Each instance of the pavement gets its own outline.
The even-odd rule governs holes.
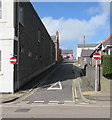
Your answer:
[[[42,81],[40,80],[44,77],[42,76],[45,76],[55,69],[56,65],[55,65],[51,67],[47,70],[42,73],[43,74],[38,75],[38,82],[39,80],[38,84],[36,79],[35,81],[36,78],[32,79],[30,83],[26,84],[25,86],[20,89],[21,90],[12,94],[10,93],[0,93],[0,104],[4,103],[8,103],[13,102],[16,100],[18,100],[22,98],[24,98],[24,96],[28,96],[29,93],[29,95],[33,93],[37,90],[36,86],[39,85],[41,85]]]
[[[89,84],[87,80],[86,76],[82,76],[81,78],[81,75],[78,79],[79,79],[80,89],[81,87],[81,92],[83,96],[84,99],[89,100],[93,100],[99,102],[97,103],[101,102],[106,103],[106,102],[110,102],[110,93],[108,92],[101,92],[103,91],[95,92],[94,89],[90,86],[89,85]],[[30,89],[29,91],[25,92],[26,91],[17,92],[13,94],[0,94],[0,104],[3,103],[7,103],[12,102],[18,99],[19,98],[20,98],[31,92],[32,92],[33,88],[32,90]],[[76,63],[74,64],[76,68],[74,69],[77,69],[80,75],[82,74],[82,72],[80,66]]]
[[[79,82],[81,90],[81,92],[83,96],[86,100],[95,101],[97,103],[106,104],[110,104],[111,100],[112,96],[111,98],[111,95],[109,91],[99,91],[95,92],[94,88],[90,86],[90,84],[86,77],[86,76],[81,75],[83,74],[83,73],[80,66],[77,64],[74,65],[78,67],[78,69],[77,67],[79,74],[80,72],[80,77]]]
[[[19,92],[12,94],[7,94],[9,93],[5,94],[0,94],[0,105],[2,103],[6,103],[14,101],[23,96],[25,93],[21,94],[23,93],[17,93]]]

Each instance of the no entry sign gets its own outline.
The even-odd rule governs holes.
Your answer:
[[[10,59],[10,63],[13,64],[14,64],[18,61],[17,60],[15,57],[11,57]]]
[[[93,57],[95,60],[99,60],[101,57],[100,53],[95,53],[94,52]]]

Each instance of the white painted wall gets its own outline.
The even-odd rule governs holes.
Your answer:
[[[11,58],[13,54],[13,50],[14,34],[14,20],[13,22],[14,11],[13,0],[7,1],[9,0],[2,0],[3,4],[1,5],[3,5],[2,12],[2,19],[0,19],[0,42],[1,58],[1,63],[0,80],[0,92],[9,92],[13,93],[13,69],[14,71],[13,67],[15,67],[11,64],[10,63],[10,56]]]
[[[78,60],[78,57],[82,57],[81,56],[82,49],[86,49],[95,50],[96,47],[87,47],[83,48],[77,48],[77,55],[76,59]]]
[[[10,57],[13,55],[11,55],[13,52],[13,40],[0,40],[0,44],[1,56],[1,73],[0,74],[2,74],[0,77],[0,86],[1,84],[0,88],[0,92],[9,92],[13,93],[13,67],[15,66],[10,63]]]
[[[3,4],[1,5],[3,5],[2,12],[2,19],[0,19],[0,39],[3,39],[1,40],[6,39],[13,39],[14,37],[14,18],[13,20],[14,16],[13,18],[14,14],[14,5],[13,0],[9,0],[11,1],[9,3],[8,0],[2,0]]]

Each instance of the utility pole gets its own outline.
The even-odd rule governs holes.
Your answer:
[[[84,36],[84,49],[85,47],[85,34]]]

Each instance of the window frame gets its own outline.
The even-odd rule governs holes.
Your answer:
[[[41,36],[41,31],[39,27],[38,32],[38,44],[40,44]]]
[[[24,9],[22,3],[19,3],[19,9],[18,7],[19,15],[18,13],[19,19],[19,25],[20,23],[23,27],[24,25]]]
[[[31,57],[32,57],[32,53],[33,52],[29,51],[28,56]]]

